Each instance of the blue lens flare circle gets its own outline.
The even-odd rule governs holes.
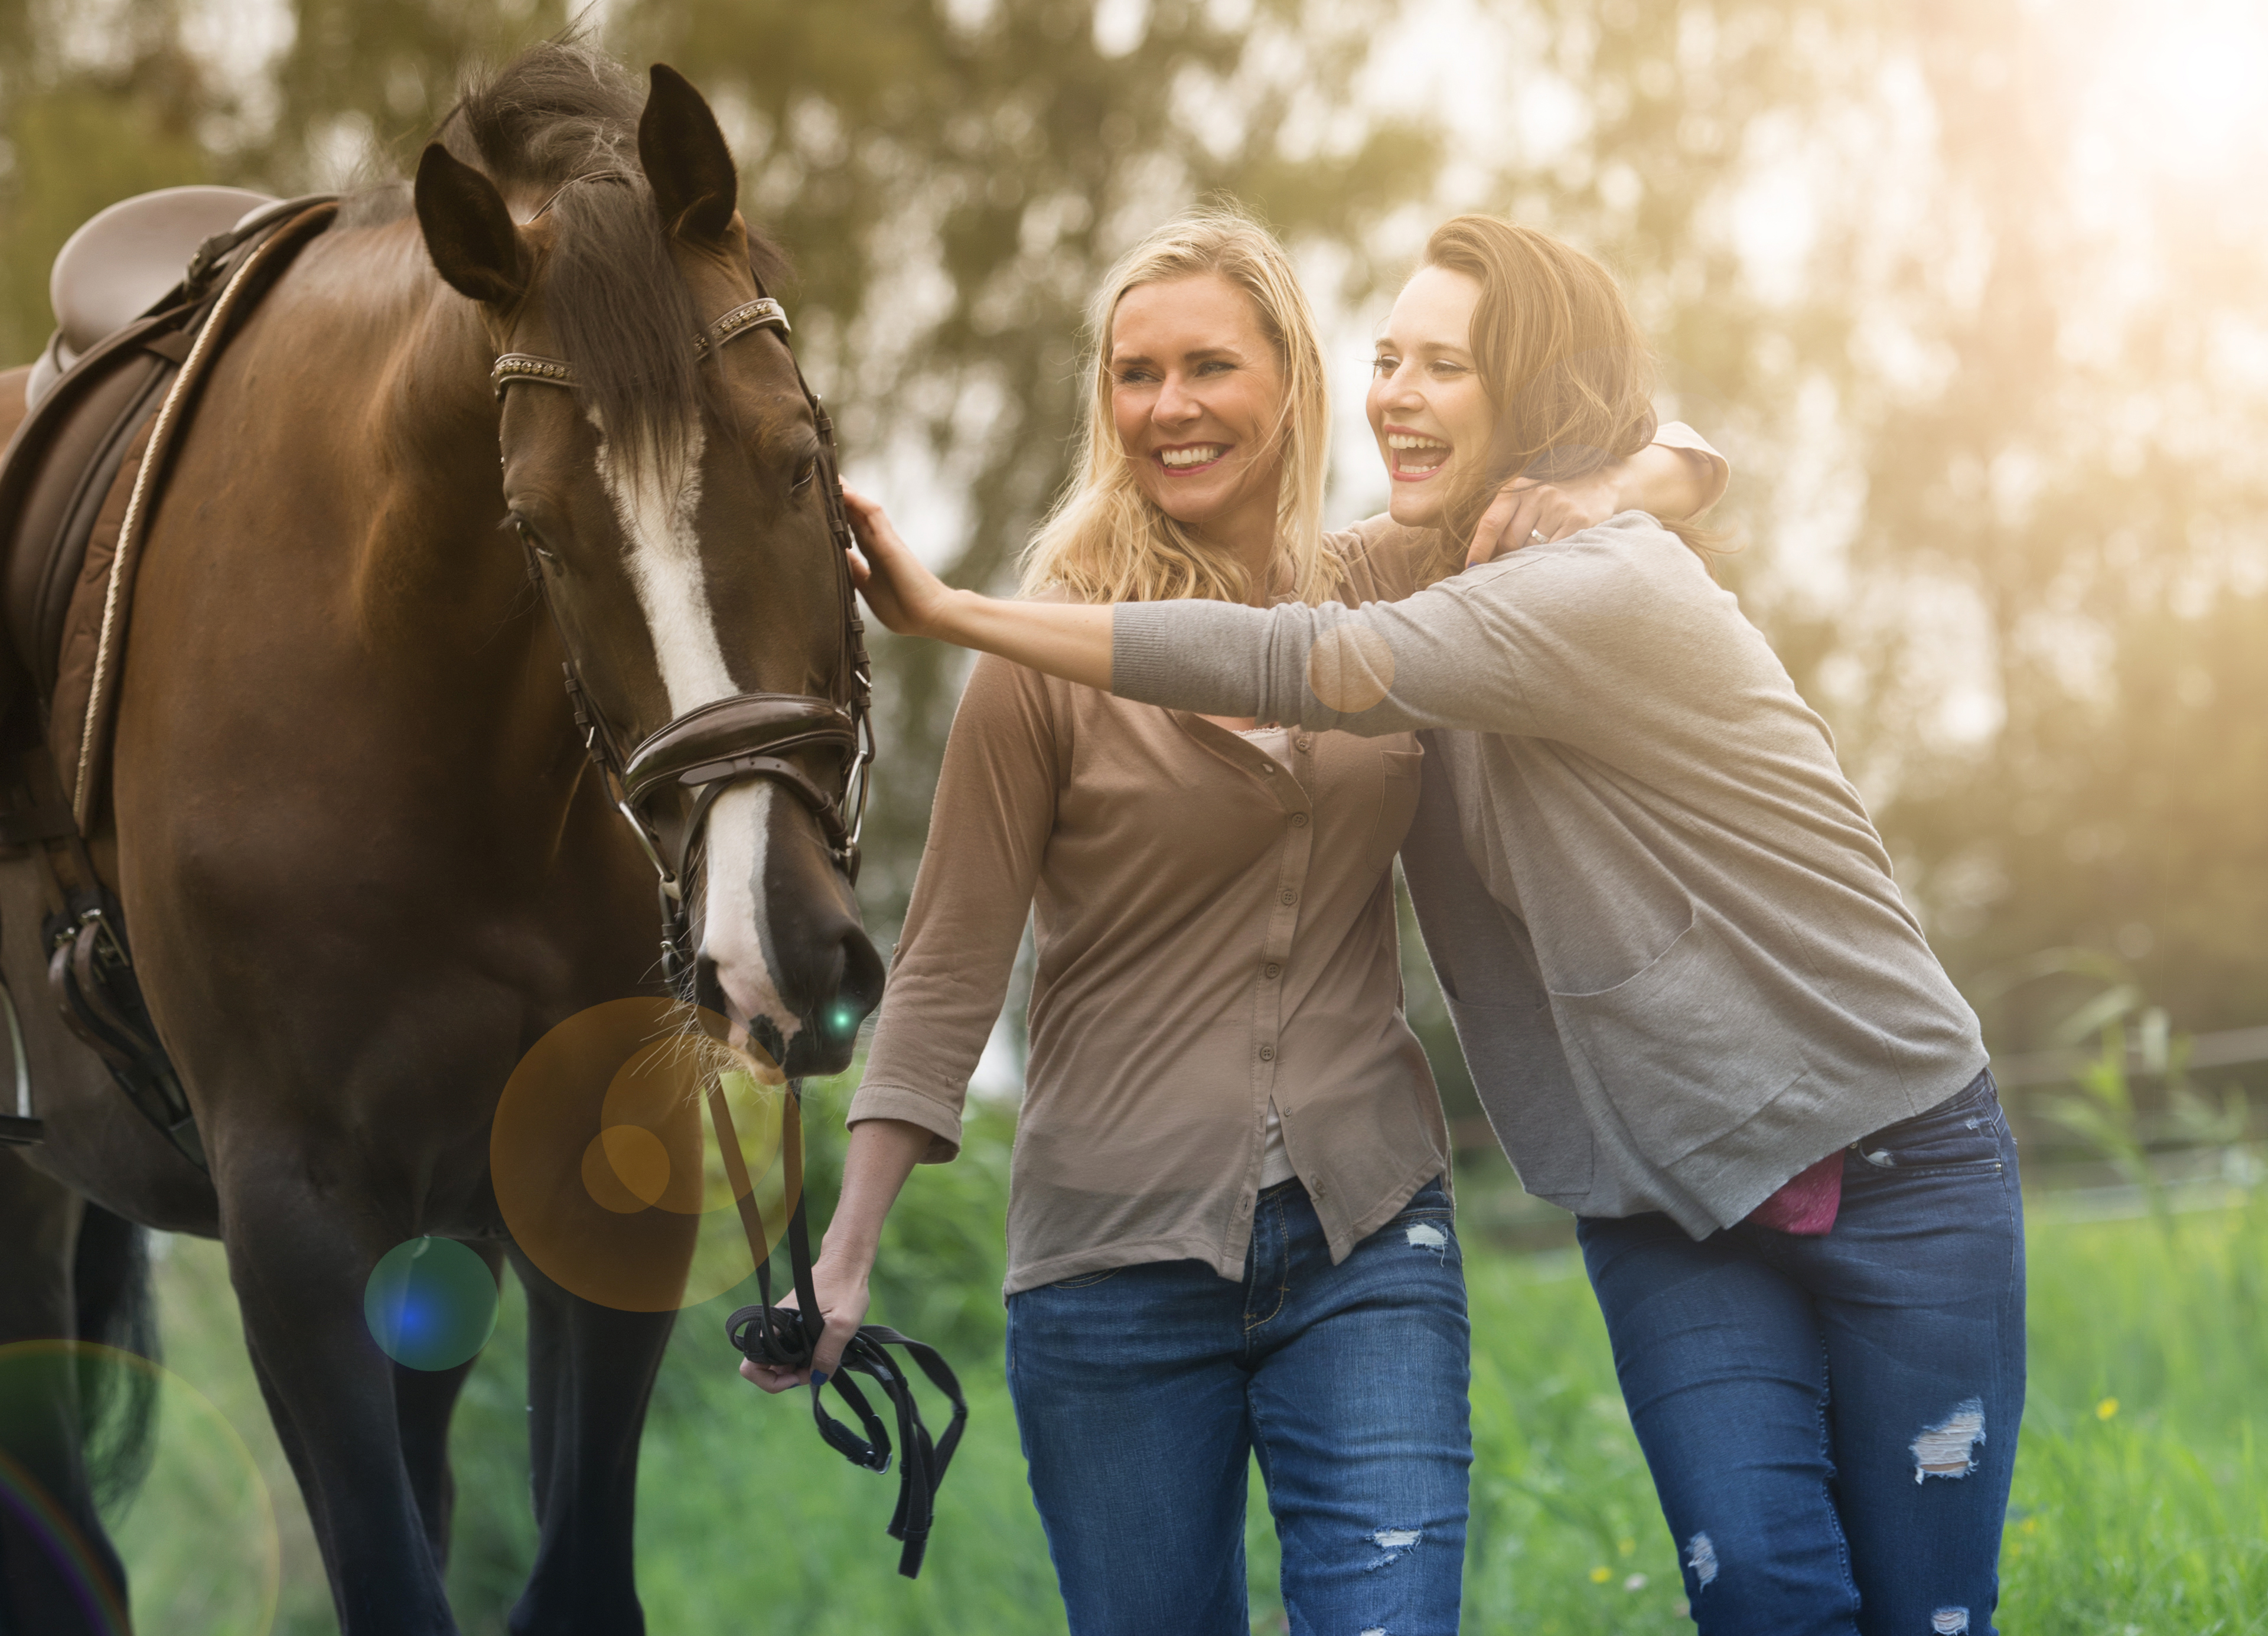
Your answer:
[[[407,1367],[431,1372],[454,1368],[475,1356],[494,1332],[499,1308],[496,1275],[476,1253],[455,1241],[423,1237],[398,1245],[380,1258],[365,1285],[365,1319],[374,1341],[389,1358]]]

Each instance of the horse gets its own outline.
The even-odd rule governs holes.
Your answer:
[[[841,821],[823,793],[843,778],[841,734],[792,735],[629,805],[591,755],[749,696],[840,704],[851,623],[831,446],[763,287],[783,260],[739,215],[737,168],[707,102],[660,64],[645,89],[592,48],[556,41],[527,52],[468,92],[437,129],[414,178],[351,195],[239,328],[210,372],[146,534],[118,696],[109,799],[89,849],[122,903],[144,999],[193,1107],[208,1172],[139,1116],[41,1006],[18,1004],[46,1141],[0,1161],[0,1338],[104,1337],[132,1325],[136,1226],[221,1240],[259,1382],[306,1502],[345,1636],[454,1631],[443,1585],[452,1501],[446,1427],[469,1365],[429,1374],[391,1362],[364,1325],[364,1286],[385,1251],[419,1235],[458,1240],[526,1290],[536,1556],[511,1630],[615,1636],[644,1629],[632,1566],[632,1510],[640,1427],[674,1315],[598,1307],[555,1284],[512,1238],[490,1179],[490,1121],[516,1063],[557,1023],[622,996],[702,997],[785,1076],[840,1072],[881,986],[881,962],[860,926]],[[94,1514],[72,1381],[59,1374],[52,1402],[0,1435],[83,1537],[121,1607],[124,1576]],[[1,1631],[107,1630],[0,1518]],[[0,866],[0,967],[18,998],[45,991],[39,881],[17,862]],[[0,436],[23,415],[20,370],[0,377]],[[657,934],[675,917],[674,968],[657,972]],[[714,321],[773,314],[741,334]]]

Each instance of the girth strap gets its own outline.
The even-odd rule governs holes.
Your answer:
[[[899,1572],[908,1579],[918,1576],[934,1518],[936,1497],[967,1424],[968,1408],[955,1374],[936,1350],[884,1325],[866,1324],[850,1339],[832,1377],[810,1383],[814,1421],[824,1441],[854,1464],[879,1473],[887,1472],[894,1451],[888,1428],[851,1376],[864,1374],[873,1382],[895,1413],[900,1494],[887,1533],[902,1544]],[[787,1089],[781,1133],[784,1180],[792,1202],[786,1227],[790,1265],[798,1306],[782,1308],[772,1299],[768,1242],[720,1089],[711,1088],[709,1105],[755,1262],[761,1303],[738,1309],[727,1319],[727,1337],[745,1357],[778,1369],[807,1368],[824,1329],[814,1284],[801,1168],[800,1083],[792,1081]],[[899,1346],[952,1405],[951,1422],[942,1437],[932,1439],[907,1373],[887,1351]],[[861,1436],[825,1411],[822,1391],[832,1384],[859,1423]]]

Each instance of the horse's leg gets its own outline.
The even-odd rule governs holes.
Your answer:
[[[448,1442],[451,1419],[457,1398],[477,1360],[477,1355],[457,1367],[438,1371],[416,1370],[396,1364],[394,1378],[396,1413],[400,1424],[403,1455],[435,1562],[446,1572],[454,1496]],[[489,1243],[469,1245],[496,1273],[502,1258],[501,1250]]]
[[[623,1312],[596,1306],[560,1288],[515,1250],[512,1257],[527,1294],[531,1454],[540,1539],[531,1578],[508,1623],[515,1636],[635,1636],[645,1628],[635,1587],[632,1557],[637,1448],[652,1389],[675,1315]]]
[[[342,1636],[453,1636],[454,1625],[405,1456],[393,1379],[396,1366],[372,1343],[364,1319],[363,1297],[368,1274],[391,1244],[378,1228],[379,1212],[333,1174],[315,1182],[321,1168],[263,1152],[261,1174],[246,1186],[223,1176],[225,1242],[254,1360],[305,1497],[333,1588]]]
[[[75,1636],[114,1628],[104,1609],[123,1610],[127,1602],[124,1568],[96,1514],[83,1443],[83,1409],[77,1362],[58,1348],[20,1353],[8,1362],[0,1389],[0,1632],[11,1636]],[[77,1338],[72,1271],[85,1205],[68,1189],[6,1153],[0,1161],[0,1345]]]

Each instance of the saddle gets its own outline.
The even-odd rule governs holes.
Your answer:
[[[16,695],[6,713],[15,773],[0,792],[0,846],[39,858],[49,888],[44,932],[53,996],[72,1032],[99,1054],[130,1102],[202,1170],[205,1159],[178,1077],[158,1040],[135,978],[118,901],[94,868],[85,843],[101,817],[109,738],[139,547],[202,380],[235,327],[336,210],[330,195],[281,202],[235,188],[168,188],[114,204],[81,227],[56,256],[49,291],[60,326],[26,381],[27,416],[0,456],[0,639]],[[19,1076],[17,1114],[0,1123],[0,1142],[39,1139]]]

